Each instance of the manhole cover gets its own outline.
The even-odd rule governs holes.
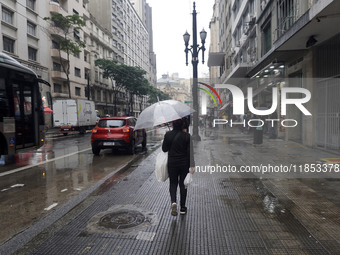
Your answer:
[[[143,214],[137,211],[131,211],[123,210],[125,211],[121,211],[110,213],[102,217],[99,221],[99,225],[103,227],[114,229],[126,229],[138,226],[139,225],[143,224],[146,218]]]
[[[137,207],[133,205],[115,205],[107,210],[100,212],[92,217],[89,221],[86,228],[87,233],[95,233],[128,234],[138,234],[138,232],[144,228],[148,227],[158,222],[156,214],[153,212],[142,209]]]

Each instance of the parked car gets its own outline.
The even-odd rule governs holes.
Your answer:
[[[145,129],[137,130],[133,130],[136,123],[136,118],[132,117],[106,117],[100,119],[95,127],[92,131],[91,139],[92,151],[94,155],[99,155],[101,149],[112,148],[122,148],[127,149],[130,154],[134,154],[135,150],[135,147],[141,144],[143,149],[146,147],[147,137]]]

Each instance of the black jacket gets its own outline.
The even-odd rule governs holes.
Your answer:
[[[179,167],[177,166],[193,167],[195,166],[194,157],[193,146],[191,136],[189,133],[179,130],[173,130],[166,133],[164,137],[164,140],[162,145],[162,149],[164,152],[168,152],[168,167]]]

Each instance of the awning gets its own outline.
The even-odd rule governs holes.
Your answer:
[[[44,113],[53,113],[53,110],[48,107],[49,106],[44,105]]]
[[[208,65],[209,67],[214,66],[221,66],[225,63],[224,62],[225,53],[221,52],[209,52],[208,61]]]

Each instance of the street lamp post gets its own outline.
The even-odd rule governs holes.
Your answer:
[[[198,54],[201,49],[202,51],[202,63],[204,63],[204,54],[205,48],[204,46],[207,33],[204,29],[200,32],[200,36],[202,45],[200,48],[197,42],[197,30],[196,15],[197,15],[195,7],[195,1],[193,4],[193,45],[188,48],[190,37],[190,35],[187,31],[183,36],[185,44],[186,61],[186,65],[188,65],[188,52],[190,51],[192,55],[193,75],[193,86],[192,90],[193,100],[193,107],[195,111],[193,114],[193,134],[192,136],[193,140],[200,141],[201,139],[199,135],[198,128],[198,86]]]

